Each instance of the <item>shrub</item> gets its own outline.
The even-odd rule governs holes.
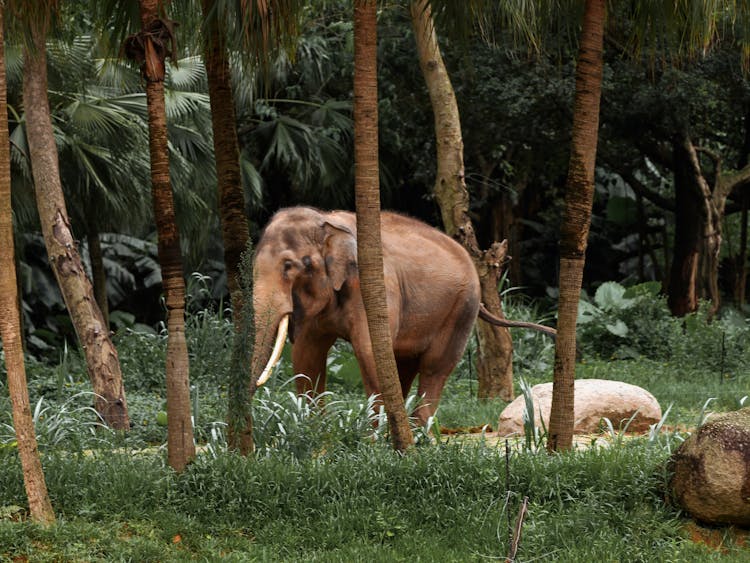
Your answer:
[[[678,327],[667,306],[665,297],[659,295],[660,286],[657,281],[626,288],[615,282],[604,282],[597,290],[592,301],[584,294],[579,303],[578,328],[578,343],[582,352],[600,357],[618,359],[635,358],[641,356],[653,358],[667,358],[671,352],[667,336]]]
[[[749,363],[750,327],[740,314],[726,308],[717,319],[709,319],[708,304],[702,303],[698,311],[683,318],[673,317],[667,306],[665,297],[659,294],[660,287],[657,281],[626,288],[615,282],[606,282],[598,288],[592,301],[584,295],[580,302],[578,322],[578,344],[583,353],[606,359],[632,359],[642,357],[657,360],[668,360],[687,367],[716,371],[733,371]]]

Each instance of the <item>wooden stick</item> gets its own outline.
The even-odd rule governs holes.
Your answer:
[[[528,510],[528,497],[524,497],[519,513],[511,540],[510,552],[506,561],[506,563],[514,563],[518,549],[520,544],[522,532],[523,522]]]

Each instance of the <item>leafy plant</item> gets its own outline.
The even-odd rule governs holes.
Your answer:
[[[579,302],[578,324],[579,328],[579,344],[584,352],[607,358],[634,358],[643,355],[650,357],[666,357],[670,353],[669,340],[662,337],[674,331],[674,321],[667,307],[665,298],[659,295],[660,287],[659,282],[649,282],[627,288],[615,282],[605,282],[596,290],[593,300],[588,300],[584,294]]]
[[[356,446],[366,438],[382,439],[387,427],[384,414],[374,412],[375,396],[369,397],[366,402],[360,402],[353,405],[334,399],[334,394],[329,391],[319,394],[312,392],[298,396],[293,390],[283,391],[298,378],[307,376],[298,375],[282,383],[278,392],[273,393],[270,387],[262,387],[256,395],[253,403],[254,435],[256,450],[261,456],[267,456],[276,451],[281,451],[295,459],[306,459],[323,452]]]
[[[42,397],[37,401],[33,413],[33,420],[36,431],[38,444],[42,448],[56,448],[63,447],[75,450],[107,442],[100,435],[111,431],[103,423],[95,409],[91,406],[93,393],[87,392],[80,392],[57,404],[47,403]],[[15,430],[10,419],[8,423],[0,423],[0,444],[8,444],[15,441]]]
[[[536,451],[544,448],[547,440],[547,429],[543,419],[540,415],[540,426],[536,426],[534,399],[531,386],[522,378],[518,381],[524,398],[524,408],[522,416],[524,433],[524,446],[527,451]]]

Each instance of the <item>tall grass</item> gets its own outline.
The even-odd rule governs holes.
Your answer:
[[[523,561],[538,558],[560,561],[638,561],[699,560],[710,553],[686,540],[678,512],[663,502],[666,452],[641,440],[610,449],[594,449],[555,456],[515,452],[510,457],[510,499],[506,504],[505,457],[504,451],[484,445],[453,445],[419,449],[404,458],[393,453],[386,444],[361,444],[356,448],[291,462],[284,454],[251,459],[232,454],[201,456],[180,476],[168,470],[160,456],[115,454],[87,456],[51,455],[44,460],[52,502],[63,518],[56,532],[42,533],[32,526],[0,521],[0,556],[32,556],[48,553],[57,558],[70,542],[90,546],[77,556],[83,559],[106,559],[177,560],[205,554],[207,545],[230,558],[273,561],[324,560],[328,561],[379,560],[479,561],[505,556],[508,546],[508,510],[514,515],[523,496],[529,496],[530,506],[519,555]],[[0,496],[7,504],[24,504],[19,465],[13,456],[0,456]],[[140,530],[151,547],[144,556]]]

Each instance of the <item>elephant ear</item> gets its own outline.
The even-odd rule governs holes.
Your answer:
[[[356,275],[357,269],[357,258],[356,239],[354,233],[347,227],[326,222],[323,226],[325,233],[323,247],[323,252],[326,270],[335,291],[339,291],[349,277]]]

